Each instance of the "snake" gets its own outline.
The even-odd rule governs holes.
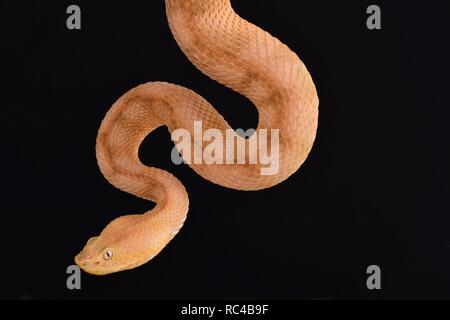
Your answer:
[[[277,171],[269,175],[260,174],[263,164],[241,162],[220,164],[216,163],[187,163],[197,174],[214,184],[227,188],[245,191],[255,191],[270,188],[286,180],[300,168],[311,152],[317,135],[319,115],[319,98],[312,76],[297,54],[274,36],[239,16],[233,8],[230,0],[165,0],[165,9],[170,30],[180,49],[194,66],[211,79],[244,96],[258,109],[258,125],[255,135],[264,130],[278,130],[278,142],[279,166]],[[96,159],[101,172],[110,184],[122,191],[154,203],[154,208],[144,213],[123,215],[113,220],[96,236],[89,239],[80,253],[74,257],[76,265],[87,273],[94,275],[105,275],[136,268],[155,258],[179,232],[185,223],[189,208],[189,198],[185,187],[175,176],[165,170],[144,165],[139,158],[139,148],[144,139],[153,131],[164,126],[172,133],[181,128],[195,135],[195,122],[201,122],[205,131],[211,129],[224,133],[232,128],[216,109],[197,93],[184,87],[164,82],[150,82],[133,88],[118,99],[109,110],[101,123],[96,140]],[[251,140],[234,132],[233,138],[248,146]],[[227,155],[238,159],[237,151],[230,150]],[[248,148],[243,156],[249,157]]]

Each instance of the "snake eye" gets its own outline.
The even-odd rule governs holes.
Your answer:
[[[106,249],[103,254],[103,256],[104,260],[108,260],[112,259],[113,255],[113,253],[111,249]]]

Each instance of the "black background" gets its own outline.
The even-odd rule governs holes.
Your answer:
[[[283,184],[264,191],[249,193],[225,189],[204,180],[187,167],[177,167],[170,162],[171,141],[167,131],[161,128],[142,144],[140,156],[146,164],[168,169],[184,183],[189,193],[191,204],[187,223],[180,233],[156,259],[137,269],[105,277],[94,277],[83,273],[82,290],[69,291],[66,287],[66,270],[89,237],[96,235],[113,218],[124,214],[147,211],[152,204],[117,190],[106,182],[97,167],[95,156],[95,138],[101,120],[114,101],[136,85],[151,81],[167,81],[191,88],[211,102],[235,128],[256,127],[257,111],[246,99],[203,76],[179,50],[167,25],[163,1],[142,1],[60,1],[56,3],[40,1],[0,1],[1,78],[2,177],[0,275],[0,297],[13,299],[94,298],[205,299],[209,298],[346,299],[450,298],[450,241],[448,209],[450,148],[448,143],[449,87],[446,45],[449,38],[449,4],[444,1],[376,1],[382,8],[383,30],[371,31],[366,28],[366,9],[372,1],[343,1],[233,0],[233,5],[239,14],[279,38],[297,52],[310,70],[318,88],[320,100],[320,125],[314,149],[302,169]],[[80,5],[82,12],[82,31],[69,31],[66,27],[66,7],[72,3]],[[382,291],[369,291],[366,287],[366,268],[374,263],[382,268]]]

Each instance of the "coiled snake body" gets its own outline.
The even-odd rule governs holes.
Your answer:
[[[309,73],[300,59],[285,45],[268,33],[238,16],[231,7],[230,0],[166,0],[166,10],[171,31],[183,52],[198,69],[211,78],[245,96],[255,104],[259,113],[259,129],[279,129],[279,171],[272,175],[260,175],[261,164],[190,164],[191,168],[207,180],[226,187],[241,190],[258,190],[276,185],[298,170],[309,154],[315,139],[318,122],[318,98],[315,86]],[[106,179],[117,188],[142,198],[156,202],[156,207],[148,213],[122,216],[112,221],[98,236],[90,239],[80,254],[75,257],[76,264],[88,273],[102,275],[134,268],[152,259],[169,243],[182,227],[187,215],[189,203],[187,192],[179,180],[166,171],[142,165],[138,157],[138,148],[147,135],[160,126],[167,126],[170,132],[179,128],[187,129],[193,134],[195,121],[202,121],[204,130],[215,129],[223,132],[231,128],[219,113],[206,101],[193,91],[172,84],[156,82],[144,84],[133,89],[120,98],[112,107],[101,124],[97,139],[96,153],[99,166]],[[244,139],[236,135],[234,139]]]

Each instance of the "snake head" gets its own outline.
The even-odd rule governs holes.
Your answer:
[[[104,275],[134,268],[147,262],[154,256],[151,245],[140,236],[141,228],[139,224],[141,216],[137,215],[121,216],[108,224],[98,237],[94,237],[90,238],[83,249],[75,258],[75,263],[83,270],[88,273],[95,275]]]

